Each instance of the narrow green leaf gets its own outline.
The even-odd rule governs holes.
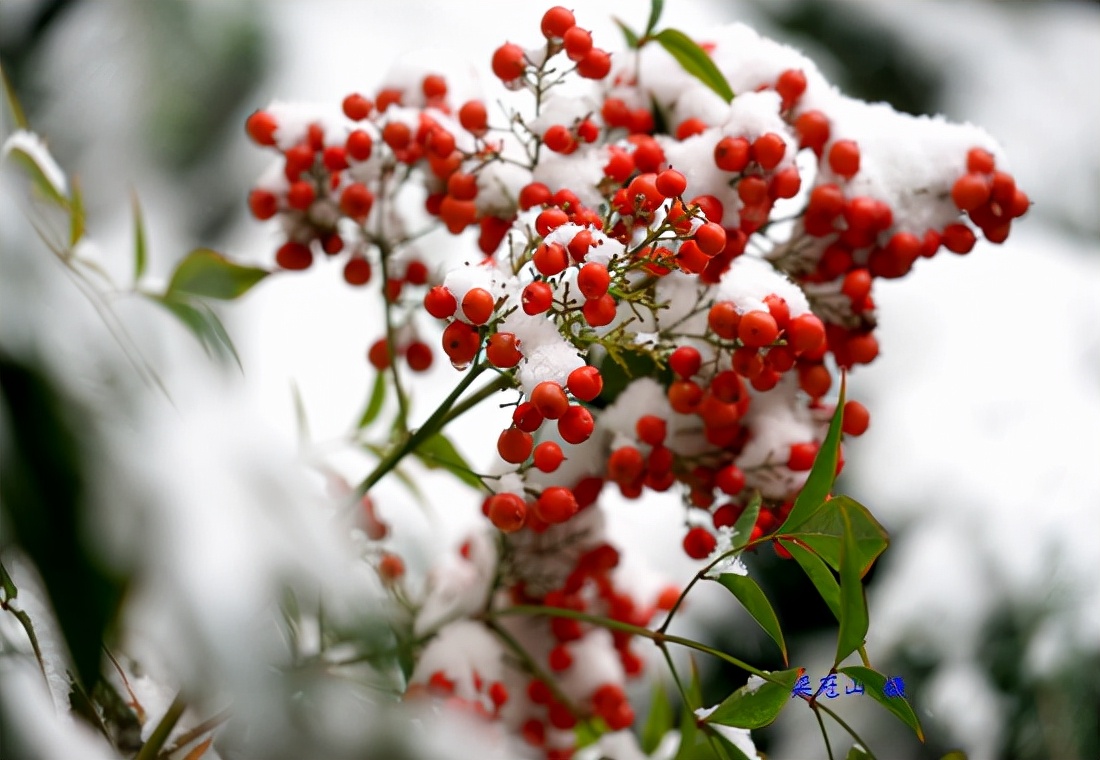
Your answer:
[[[791,700],[791,691],[799,673],[798,669],[783,670],[770,673],[777,678],[779,683],[768,681],[761,683],[756,679],[750,677],[750,682],[736,691],[720,704],[704,721],[708,723],[753,729],[771,724],[783,708]]]
[[[663,10],[664,0],[651,0],[651,5],[649,17],[647,21],[644,33],[645,38],[651,37],[656,28]]]
[[[783,533],[790,533],[823,506],[832,489],[835,480],[842,429],[843,408],[846,394],[846,376],[842,375],[838,402],[826,436],[818,452],[806,482],[796,498],[793,508],[779,531]]]
[[[7,75],[6,70],[0,68],[0,77],[5,95],[5,99],[12,114],[13,121],[18,129],[29,130],[29,124],[24,111],[16,95],[13,87]]]
[[[295,413],[297,431],[299,442],[306,443],[310,440],[310,431],[308,419],[301,394],[297,383],[291,381],[291,390]]]
[[[814,585],[822,599],[830,609],[835,618],[839,621],[841,616],[839,585],[832,572],[822,559],[812,551],[788,539],[780,538],[780,544],[789,551]]]
[[[863,577],[888,545],[889,539],[886,531],[865,506],[846,496],[837,496],[828,501],[793,533],[784,532],[780,535],[789,535],[800,540],[814,551],[832,567],[840,571],[840,550],[844,530],[843,515],[848,517],[855,539],[854,550],[860,569],[860,576]]]
[[[32,154],[16,146],[11,146],[7,154],[26,171],[33,187],[47,200],[60,208],[67,209],[69,202],[65,194],[65,188],[57,185],[49,176]]]
[[[363,429],[373,422],[381,411],[384,402],[386,391],[386,376],[384,372],[378,372],[375,377],[370,396],[366,407],[357,425],[357,429]]]
[[[834,667],[838,665],[850,654],[863,645],[867,633],[869,622],[864,588],[862,584],[859,561],[856,550],[856,539],[853,531],[851,518],[846,510],[841,510],[840,514],[844,524],[844,536],[840,551],[840,617],[837,650]]]
[[[70,230],[69,243],[70,247],[75,246],[83,236],[85,231],[85,212],[82,194],[78,180],[74,177],[71,182],[72,186],[70,193],[69,209],[70,217]]]
[[[733,540],[735,546],[744,544],[749,538],[758,519],[762,502],[762,498],[760,493],[756,492],[750,500],[747,506],[733,526],[735,536]]]
[[[629,49],[637,49],[640,44],[639,36],[627,25],[622,21],[616,17],[612,17],[613,22],[618,26],[624,37],[626,44]]]
[[[760,586],[751,577],[730,573],[723,573],[716,580],[731,592],[762,628],[780,648],[784,659],[784,664],[787,664],[787,651],[781,627],[774,610]]]
[[[716,93],[727,103],[732,101],[735,95],[727,80],[706,52],[693,40],[681,31],[673,29],[665,29],[652,36],[681,66],[685,71],[693,76]]]
[[[920,741],[925,740],[919,719],[906,698],[899,696],[886,696],[885,689],[887,681],[886,676],[872,669],[861,666],[852,665],[837,669],[865,686],[865,695],[870,697],[884,706],[904,723],[913,729]]]
[[[592,745],[598,742],[600,737],[607,731],[606,725],[597,717],[586,720],[579,721],[574,728],[574,734],[575,748],[580,749]]]
[[[136,191],[132,196],[132,205],[134,221],[134,282],[139,281],[145,272],[147,263],[146,237],[143,214]]]
[[[852,746],[846,756],[845,760],[873,760],[873,756],[864,748],[857,744]]]
[[[413,453],[428,469],[446,469],[463,482],[479,489],[483,487],[481,480],[473,472],[468,464],[447,437],[443,433],[438,433],[423,442]]]
[[[221,254],[210,249],[200,248],[192,251],[180,262],[172,276],[166,294],[186,293],[215,299],[230,300],[239,297],[268,275],[268,271],[261,268],[239,265],[230,261]]]
[[[161,305],[180,320],[196,337],[208,355],[223,361],[233,360],[241,368],[240,359],[227,332],[218,317],[209,306],[201,302],[185,300],[178,297],[165,295],[166,296],[149,296],[152,301]]]
[[[663,738],[672,728],[674,724],[674,716],[672,708],[663,684],[658,681],[654,686],[647,719],[641,731],[641,746],[644,753],[649,756],[656,750]]]

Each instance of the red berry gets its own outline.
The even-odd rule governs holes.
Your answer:
[[[803,93],[807,86],[807,80],[805,75],[801,70],[793,69],[789,69],[782,72],[776,82],[776,90],[780,95],[783,102],[784,108],[789,108]]]
[[[498,453],[504,461],[514,464],[519,464],[525,461],[531,453],[534,444],[531,434],[512,427],[501,432],[498,438],[497,447]]]
[[[635,425],[635,430],[638,437],[642,442],[653,446],[658,446],[662,444],[667,434],[667,424],[665,420],[655,415],[643,415],[637,421]]]
[[[501,369],[510,369],[518,365],[524,356],[518,348],[518,342],[514,333],[502,332],[490,336],[486,345],[486,358],[495,366]]]
[[[462,312],[471,323],[477,325],[483,325],[489,321],[495,307],[495,303],[491,294],[483,288],[476,287],[470,289],[463,298],[461,304]]]
[[[459,110],[458,115],[459,121],[462,127],[475,136],[480,136],[488,131],[488,118],[486,106],[480,100],[470,100],[462,105]]]
[[[396,151],[400,151],[407,148],[412,138],[411,128],[404,123],[399,121],[391,121],[384,126],[382,132],[382,139],[389,147]]]
[[[599,298],[587,300],[582,308],[582,314],[590,326],[595,327],[605,326],[613,321],[617,313],[617,305],[614,298],[609,294],[605,294]]]
[[[572,26],[562,35],[563,47],[569,59],[576,62],[584,58],[593,47],[593,43],[591,33],[577,26]]]
[[[625,485],[633,483],[643,475],[646,466],[644,457],[638,449],[632,446],[624,446],[611,452],[607,462],[607,477],[614,482]]]
[[[406,348],[405,358],[411,370],[418,372],[423,372],[430,368],[434,358],[430,346],[420,341],[415,341]]]
[[[512,416],[513,424],[518,428],[526,432],[533,432],[539,428],[544,420],[543,416],[531,402],[522,402],[515,409]]]
[[[435,286],[429,290],[424,299],[424,305],[427,312],[432,316],[438,319],[447,319],[453,316],[457,308],[457,301],[454,296],[448,289],[443,286]]]
[[[436,74],[429,74],[422,80],[421,89],[426,98],[431,99],[441,99],[446,96],[448,89],[446,81],[443,76]]]
[[[839,140],[833,144],[829,152],[828,159],[830,170],[843,177],[850,178],[858,173],[860,165],[860,151],[858,146],[853,140]]]
[[[800,139],[800,147],[809,148],[820,156],[829,137],[831,131],[829,119],[825,114],[817,110],[810,110],[802,113],[795,121],[795,129]]]
[[[571,405],[558,420],[557,425],[559,434],[568,443],[576,445],[588,440],[594,430],[595,422],[591,414],[585,407],[578,405]]]
[[[295,242],[287,242],[277,250],[275,258],[278,265],[284,269],[291,270],[302,270],[307,268],[312,264],[313,256],[308,246]]]
[[[967,225],[960,223],[954,223],[946,226],[943,231],[942,236],[942,240],[944,247],[953,252],[959,254],[964,254],[971,251],[976,241],[976,237],[973,231]]]
[[[476,328],[464,322],[457,320],[448,325],[443,331],[442,342],[444,350],[454,365],[460,367],[469,363],[475,356],[481,344],[480,336]]]
[[[313,186],[309,181],[299,180],[291,184],[287,192],[287,202],[292,208],[303,211],[308,209],[315,199],[316,194]]]
[[[506,43],[497,49],[492,56],[491,67],[494,74],[503,81],[508,82],[521,77],[525,71],[526,65],[524,50],[520,46],[513,43]]]
[[[741,178],[737,185],[738,196],[746,206],[754,206],[765,202],[767,198],[768,188],[767,182],[763,177],[755,176],[749,176]]]
[[[764,302],[768,309],[768,313],[772,316],[780,330],[785,330],[790,320],[790,310],[786,300],[775,294],[770,294],[764,297]]]
[[[550,190],[545,184],[537,182],[527,184],[521,189],[517,200],[520,210],[526,210],[530,208],[548,203],[550,201],[552,194]]]
[[[951,196],[955,204],[960,210],[971,211],[985,204],[990,198],[992,187],[991,180],[981,174],[971,172],[958,178],[952,187]]]
[[[545,237],[550,232],[560,226],[567,223],[569,219],[567,214],[563,209],[552,207],[544,210],[536,217],[535,226],[538,234]]]
[[[687,178],[680,172],[671,168],[658,173],[656,180],[656,188],[665,198],[673,198],[678,197],[683,194],[687,187]]]
[[[788,166],[775,174],[769,181],[768,190],[769,197],[787,199],[795,197],[801,188],[801,176],[796,166]]]
[[[560,644],[551,650],[548,656],[548,664],[550,669],[555,672],[561,672],[568,669],[573,664],[573,659],[565,645]],[[560,728],[556,723],[552,716],[551,723]],[[554,707],[559,706],[555,703]]]
[[[536,249],[532,257],[532,263],[542,276],[550,277],[559,274],[565,270],[569,264],[569,259],[564,246],[559,243],[542,243]]]
[[[343,213],[357,221],[364,221],[369,214],[373,204],[374,196],[366,186],[360,183],[353,183],[344,190],[340,198],[340,208]]]
[[[610,275],[605,265],[597,262],[588,262],[580,268],[577,278],[577,286],[586,299],[597,299],[606,294],[610,285]]]
[[[356,286],[361,286],[366,284],[370,281],[372,270],[370,263],[367,259],[359,256],[353,256],[346,262],[343,272],[343,277],[347,283]]]
[[[751,145],[751,156],[764,170],[769,171],[775,168],[785,155],[786,145],[785,141],[777,134],[769,132],[758,137]]]
[[[741,317],[738,329],[738,337],[745,346],[756,348],[770,345],[777,339],[779,331],[775,318],[768,312],[756,310],[748,312]]]
[[[861,435],[869,428],[870,416],[868,411],[864,405],[857,401],[852,400],[845,403],[842,414],[842,429],[845,434],[855,436]]]
[[[715,478],[715,485],[724,493],[731,496],[740,493],[745,486],[746,479],[743,471],[734,464],[731,464],[724,467],[717,472]]]
[[[679,380],[673,382],[669,387],[667,394],[672,409],[681,414],[688,414],[696,411],[703,398],[703,389],[696,383],[689,380]]]
[[[716,539],[712,534],[702,527],[694,527],[688,531],[683,540],[683,547],[688,556],[694,559],[700,560],[707,558],[717,545]]]
[[[677,127],[675,133],[675,138],[681,141],[686,140],[691,137],[703,133],[708,127],[707,123],[699,118],[693,117],[683,120]]]
[[[743,137],[735,137],[727,136],[718,141],[714,149],[714,160],[717,167],[722,170],[735,173],[743,171],[747,166],[750,159],[750,151],[751,147],[749,141]]]
[[[723,301],[712,306],[708,313],[708,327],[719,337],[726,340],[732,340],[736,338],[739,330],[739,325],[742,318],[731,301]]]
[[[696,348],[689,346],[682,346],[675,349],[669,357],[669,366],[675,374],[684,379],[689,379],[697,373],[701,366],[702,360],[700,352]]]
[[[969,150],[967,154],[967,168],[968,172],[981,173],[987,174],[993,172],[995,165],[995,160],[993,155],[988,151],[984,149],[975,147]]]
[[[530,400],[542,415],[546,419],[556,420],[564,414],[569,407],[569,400],[562,386],[552,381],[543,381],[536,385],[531,394]]]
[[[392,355],[389,351],[387,342],[384,338],[376,341],[368,348],[368,360],[377,370],[382,371],[388,368],[392,362]]]
[[[567,127],[561,124],[556,124],[549,127],[543,135],[543,143],[548,149],[557,153],[568,154],[573,152],[578,146],[577,140]]]
[[[854,303],[862,302],[869,294],[872,286],[872,278],[868,270],[863,268],[853,270],[846,275],[841,286],[841,292],[849,298]]]
[[[365,161],[369,159],[371,155],[373,147],[373,139],[369,133],[363,130],[355,130],[349,134],[345,144],[345,149],[347,154],[357,161]]]
[[[724,250],[727,240],[725,229],[715,222],[707,222],[699,227],[694,234],[694,240],[704,254],[711,256],[716,255]]]
[[[555,441],[543,441],[534,448],[533,455],[533,462],[535,467],[543,472],[549,473],[556,470],[564,459],[564,455],[560,446]]]
[[[602,79],[610,72],[611,62],[609,54],[602,49],[593,47],[586,53],[582,59],[577,62],[576,68],[577,72],[581,77],[589,79]]]
[[[486,506],[486,510],[490,520],[495,527],[503,532],[508,533],[514,532],[523,527],[527,516],[527,508],[524,500],[515,494],[507,493],[498,493],[489,497]]]
[[[260,220],[265,220],[274,216],[278,210],[278,201],[275,195],[269,191],[257,188],[250,192],[248,200],[249,209],[253,216]]]
[[[800,354],[816,350],[824,344],[826,339],[825,329],[821,319],[812,313],[808,312],[792,319],[786,328],[788,344],[795,354]]]
[[[398,555],[386,552],[381,555],[377,569],[382,580],[387,583],[393,583],[403,576],[405,572],[405,566],[403,561]]]
[[[260,110],[249,116],[246,122],[246,131],[250,138],[259,145],[268,146],[275,146],[274,134],[278,127],[277,121],[270,113]]]
[[[598,397],[603,387],[603,380],[598,369],[593,366],[583,366],[572,371],[569,375],[567,381],[567,387],[574,397],[581,401],[591,401]]]
[[[819,449],[819,444],[815,442],[793,443],[790,448],[787,466],[793,471],[807,471],[811,469],[815,458]]]
[[[554,486],[544,489],[535,504],[535,511],[542,520],[551,525],[565,522],[577,512],[579,507],[574,494],[567,488]]]
[[[523,311],[530,316],[546,312],[550,308],[553,297],[553,291],[547,283],[540,281],[536,281],[527,285],[522,292],[521,298]]]
[[[571,11],[561,6],[555,6],[546,11],[542,18],[540,28],[544,36],[549,39],[561,39],[570,28],[574,27],[576,23],[574,15]]]

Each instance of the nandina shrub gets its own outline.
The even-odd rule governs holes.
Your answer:
[[[721,757],[756,754],[749,730],[769,724],[793,696],[825,717],[840,672],[920,733],[919,722],[893,680],[871,668],[863,642],[869,625],[861,580],[887,545],[887,534],[864,506],[831,492],[847,440],[869,429],[870,410],[847,396],[847,372],[877,358],[875,282],[905,276],[923,259],[970,252],[979,237],[1002,243],[1029,205],[994,141],[977,127],[899,113],[840,95],[805,56],[739,25],[709,30],[703,39],[661,27],[657,2],[642,33],[623,28],[627,48],[611,52],[564,7],[549,8],[537,30],[515,30],[516,39],[483,54],[509,97],[498,112],[494,96],[454,103],[445,75],[427,70],[387,82],[374,94],[351,93],[336,107],[274,103],[246,119],[248,137],[278,157],[247,197],[252,216],[279,224],[284,237],[272,251],[276,270],[299,271],[333,259],[350,287],[378,289],[385,307],[385,323],[366,338],[375,383],[357,433],[379,460],[354,491],[362,510],[368,560],[403,614],[389,620],[403,677],[402,701],[485,720],[510,756],[570,758],[581,739],[637,756],[629,681],[645,676],[641,647],[653,644],[664,654],[689,716],[680,723],[679,747]],[[788,657],[786,641],[773,609],[742,557],[770,550],[802,568],[840,624],[833,670],[815,691],[800,667],[770,672],[667,630],[698,583],[720,583]],[[382,478],[402,476],[407,457],[448,471],[482,494],[483,521],[455,556],[443,557],[422,591],[411,582],[372,499]],[[642,503],[651,491],[681,495],[682,530],[667,538],[701,566],[686,588],[641,589],[620,571],[630,546],[616,546],[606,533],[600,498],[611,490]],[[179,312],[197,296],[236,298],[270,273],[199,249],[181,263],[158,302]],[[666,655],[673,644],[720,658],[752,675],[748,683],[715,706],[705,705]],[[509,424],[474,441],[497,461],[492,472],[474,472],[446,436],[451,421],[490,401],[514,407]],[[454,366],[453,386],[419,427],[409,427],[412,375],[431,368],[438,358]],[[416,244],[429,228],[455,236],[443,257],[422,257]],[[674,723],[656,709],[644,735],[647,753]],[[370,649],[347,629],[318,645]],[[77,219],[79,202],[59,203]],[[36,160],[26,141],[13,148]]]
[[[943,249],[965,255],[980,234],[999,244],[1030,203],[1005,170],[999,147],[980,129],[902,113],[842,96],[802,54],[737,25],[708,31],[703,40],[658,27],[658,3],[643,34],[626,31],[627,49],[610,54],[561,6],[546,11],[540,30],[514,30],[532,49],[510,41],[486,53],[503,87],[530,96],[526,103],[494,113],[486,99],[451,103],[443,77],[425,70],[418,81],[391,83],[375,98],[349,94],[342,117],[276,103],[249,118],[249,135],[279,154],[278,164],[253,191],[252,211],[261,220],[277,215],[292,242],[324,258],[332,238],[382,273],[387,312],[384,357],[407,355],[408,341],[430,335],[456,370],[454,390],[420,428],[402,432],[357,490],[362,498],[406,456],[431,455],[486,493],[484,539],[466,545],[463,560],[478,570],[459,595],[451,584],[430,585],[417,603],[416,634],[431,635],[412,670],[409,699],[445,698],[503,724],[520,751],[564,758],[574,750],[578,722],[599,734],[627,729],[635,717],[622,686],[642,674],[637,649],[647,639],[666,649],[664,633],[695,580],[715,580],[727,586],[787,654],[774,612],[737,557],[766,544],[804,568],[841,623],[835,670],[862,645],[867,622],[859,580],[886,545],[885,532],[863,506],[828,494],[843,461],[841,440],[867,430],[869,410],[845,397],[843,374],[878,356],[874,281],[902,277]],[[609,488],[630,499],[674,489],[683,495],[682,550],[707,564],[687,588],[643,596],[616,571],[624,546],[612,546],[604,531],[599,495]],[[737,662],[757,678],[698,724],[706,738],[753,752],[747,730],[768,723],[787,700],[800,671],[764,672]],[[438,459],[447,423],[478,401],[498,396],[516,405],[511,426],[483,441],[499,453],[493,474],[474,474],[451,447]],[[424,214],[458,238],[421,284],[402,276],[420,220],[396,214],[401,195],[426,193]],[[381,373],[376,386],[404,394],[403,362],[371,360]],[[471,624],[485,633],[475,653],[462,634]],[[847,671],[853,679],[874,682],[882,677],[858,666]],[[895,712],[917,729],[913,712],[901,701]],[[343,148],[339,169],[324,158]],[[797,692],[817,711],[817,694]],[[301,254],[282,266],[304,269]],[[482,375],[493,379],[467,393]]]

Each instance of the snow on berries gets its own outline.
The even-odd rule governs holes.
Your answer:
[[[767,537],[787,516],[813,464],[833,412],[837,370],[870,363],[878,356],[874,283],[903,277],[943,249],[965,255],[981,240],[1002,243],[1030,204],[991,137],[977,127],[906,114],[846,97],[804,55],[740,25],[707,30],[703,48],[736,94],[729,103],[656,44],[609,52],[572,11],[560,6],[484,55],[486,66],[511,95],[498,112],[495,96],[457,101],[442,73],[408,68],[392,73],[375,93],[351,93],[333,108],[274,103],[247,118],[246,133],[278,159],[247,197],[253,217],[278,221],[284,235],[274,253],[277,267],[297,271],[334,258],[349,286],[381,288],[390,318],[387,337],[373,336],[368,360],[380,372],[424,371],[440,351],[459,372],[495,371],[514,410],[510,425],[493,433],[495,460],[482,510],[510,560],[497,576],[483,535],[476,559],[449,560],[447,573],[434,575],[416,623],[419,631],[440,630],[412,677],[429,694],[466,700],[488,717],[504,720],[527,745],[565,752],[576,721],[597,714],[613,729],[629,726],[634,716],[620,685],[641,668],[629,640],[563,617],[527,620],[510,631],[560,682],[556,691],[531,674],[500,666],[499,642],[466,617],[502,594],[527,604],[603,614],[646,626],[657,602],[633,596],[612,577],[619,553],[604,540],[598,495],[607,486],[630,498],[676,489],[682,496],[685,528],[677,540],[692,559],[710,557],[755,495],[763,499],[751,540]],[[870,426],[871,414],[856,400],[843,407],[843,434],[857,437]],[[425,230],[437,241],[455,235],[459,256],[426,259]]]

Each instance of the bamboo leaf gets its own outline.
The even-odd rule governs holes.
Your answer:
[[[864,589],[861,578],[859,559],[856,550],[856,540],[850,516],[846,510],[839,510],[844,526],[843,540],[840,551],[840,615],[837,649],[834,666],[838,665],[850,654],[863,645],[867,633],[869,622]]]
[[[730,573],[723,573],[716,580],[731,592],[761,627],[781,649],[785,664],[787,664],[787,651],[781,627],[774,610],[760,586],[751,577]]]
[[[650,13],[648,18],[643,36],[648,38],[653,35],[662,13],[664,4],[663,0],[651,0],[651,4]]]
[[[468,464],[451,442],[444,434],[438,433],[423,442],[413,453],[428,469],[446,469],[463,482],[479,489],[483,487],[481,480],[474,473]]]
[[[663,738],[674,725],[674,716],[672,707],[662,683],[656,682],[654,687],[647,718],[641,732],[641,746],[644,753],[649,756],[656,750]]]
[[[652,37],[680,64],[682,68],[712,90],[728,103],[734,99],[735,95],[727,80],[706,52],[693,40],[681,31],[673,29],[664,29]]]
[[[905,696],[888,696],[886,692],[887,678],[882,674],[872,669],[853,665],[837,669],[865,686],[865,694],[881,704],[908,726],[913,729],[920,741],[925,740],[919,719]]]
[[[230,261],[221,254],[210,249],[200,248],[192,251],[180,262],[172,276],[168,286],[166,296],[182,293],[224,300],[232,300],[242,295],[270,273],[259,267],[243,266]]]
[[[2,84],[6,101],[10,110],[16,127],[23,130],[29,130],[29,124],[24,111],[16,95],[13,87],[7,75],[6,70],[0,68],[0,81]]]
[[[211,308],[200,301],[185,300],[175,296],[153,296],[147,296],[154,302],[159,304],[179,319],[182,324],[196,336],[207,355],[227,363],[230,358],[242,369],[239,357],[231,340],[220,320]]]
[[[616,17],[612,17],[613,22],[618,26],[624,37],[626,44],[629,49],[637,49],[640,45],[639,36],[627,25],[622,21]]]
[[[69,202],[66,196],[67,189],[64,184],[64,178],[51,177],[51,167],[43,166],[33,152],[11,142],[15,138],[9,138],[2,156],[10,157],[25,170],[35,190],[51,203],[63,209],[68,209]]]
[[[758,679],[750,679],[750,682],[736,691],[725,700],[709,715],[704,719],[706,723],[731,726],[750,729],[763,727],[772,723],[791,697],[791,692],[798,675],[797,668],[770,673],[780,682],[765,681],[761,683]]]
[[[793,541],[783,538],[779,538],[780,544],[789,551],[814,585],[822,599],[839,622],[841,614],[840,605],[840,591],[838,582],[825,562],[812,551]]]
[[[75,246],[83,236],[85,231],[85,212],[82,194],[79,183],[75,177],[72,179],[72,188],[70,194],[69,206],[70,220],[70,230],[69,243],[70,247]]]
[[[132,205],[134,221],[134,282],[140,280],[146,270],[147,258],[146,237],[143,214],[138,196],[135,192],[132,197]]]
[[[357,429],[363,429],[373,422],[381,411],[385,397],[386,387],[385,372],[378,372],[375,377],[370,396],[366,407],[357,425]]]

